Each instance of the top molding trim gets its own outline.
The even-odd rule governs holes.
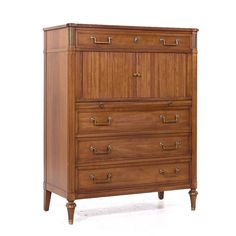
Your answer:
[[[64,25],[60,25],[52,27],[45,28],[42,30],[47,31],[59,29],[71,27],[74,28],[100,28],[115,29],[140,30],[157,31],[155,30],[165,31],[184,32],[196,32],[199,30],[196,28],[178,28],[160,27],[155,27],[137,26],[130,26],[112,25],[105,25],[87,24],[82,24],[68,23]]]

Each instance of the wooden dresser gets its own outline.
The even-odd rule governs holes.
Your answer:
[[[67,204],[69,223],[72,224],[77,199],[147,192],[158,192],[159,199],[163,199],[165,190],[190,189],[191,209],[194,210],[197,194],[196,152],[197,128],[197,29],[142,27],[67,24],[60,26],[44,29],[45,100],[44,173],[44,211],[49,209],[51,193],[55,193],[67,199]]]

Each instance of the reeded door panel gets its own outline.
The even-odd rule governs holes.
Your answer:
[[[77,97],[79,98],[91,100],[103,99],[150,98],[172,99],[189,97],[189,82],[188,54],[182,53],[134,53],[112,52],[84,52],[79,54],[78,59],[79,67],[81,71],[78,77],[77,84]],[[81,60],[83,63],[79,64]]]
[[[82,97],[85,99],[101,99],[128,98],[133,97],[133,89],[134,89],[132,73],[133,69],[134,57],[134,53],[107,52],[83,52],[82,57],[83,57],[82,76]]]
[[[163,98],[171,98],[186,97],[187,95],[187,54],[181,53],[138,53],[136,57],[137,63],[138,64],[137,69],[141,76],[137,80],[137,97]]]

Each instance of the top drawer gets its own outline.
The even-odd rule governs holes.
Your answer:
[[[149,32],[126,30],[114,30],[92,29],[78,29],[77,34],[76,47],[83,49],[105,50],[114,49],[144,49],[155,50],[155,49],[162,50],[167,50],[187,51],[192,48],[192,39],[191,34],[187,34],[159,32]]]

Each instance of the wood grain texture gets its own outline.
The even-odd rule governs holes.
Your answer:
[[[47,190],[44,190],[44,211],[48,211],[49,209],[51,196],[51,192]]]
[[[182,54],[180,53],[176,54],[172,53],[158,53],[154,54],[152,68],[153,68],[152,75],[155,78],[152,80],[156,82],[150,87],[154,89],[154,97],[167,98],[171,98],[186,97],[186,82],[187,78],[186,71],[186,54]]]
[[[189,156],[191,153],[191,140],[190,136],[186,135],[170,136],[165,135],[160,137],[151,135],[153,136],[136,137],[130,136],[132,137],[108,138],[110,139],[102,138],[96,139],[91,138],[87,141],[82,140],[78,141],[77,148],[77,158],[80,163],[84,162],[88,162],[108,160],[116,159],[137,158],[159,158],[163,157],[168,158],[173,157]],[[164,150],[161,143],[168,148],[174,150]],[[91,147],[96,147],[97,153],[91,150]],[[176,142],[179,143],[175,149]],[[109,146],[111,147],[111,151],[109,153]]]
[[[119,168],[114,166],[113,168],[99,169],[94,169],[82,170],[78,171],[78,175],[77,192],[95,191],[99,189],[110,189],[126,187],[131,186],[134,188],[137,186],[148,184],[167,183],[189,183],[189,167],[188,163],[177,163],[179,164],[149,165],[126,167]],[[175,176],[173,174],[176,168],[179,168],[180,170],[179,174]],[[159,174],[161,169],[166,171],[166,175]],[[92,175],[96,176],[96,181],[94,181],[89,177]],[[107,176],[109,173],[112,176],[110,181],[107,180]]]
[[[185,33],[186,34],[174,33],[176,34],[170,33],[148,32],[128,30],[124,31],[118,29],[114,30],[94,29],[89,29],[81,29],[77,30],[77,40],[76,47],[83,49],[97,49],[95,50],[103,49],[107,50],[114,49],[154,49],[154,50],[158,49],[178,51],[191,50],[191,34]],[[176,40],[178,40],[179,44],[175,45]],[[164,44],[162,40],[166,40]]]
[[[164,130],[166,132],[172,129],[172,132],[181,131],[188,131],[190,128],[190,114],[188,109],[184,109],[180,110],[176,109],[171,110],[162,110],[150,111],[146,110],[142,111],[135,111],[127,112],[129,111],[121,112],[110,111],[98,112],[89,112],[81,113],[77,112],[77,134],[87,133],[91,133],[95,134],[112,132],[130,132],[134,131],[138,132],[147,131],[155,131],[159,132]],[[107,122],[108,117],[111,117],[112,119],[111,125],[105,126],[95,126],[91,119],[91,118],[95,118],[98,123],[103,122]],[[179,117],[177,123],[163,123],[163,118],[162,120],[161,115],[166,117],[166,121],[175,120],[176,115],[180,116]]]
[[[75,101],[76,73],[75,74],[76,68],[76,63],[77,63],[76,59],[75,44],[75,40],[71,39],[69,41],[69,46],[67,54],[67,62],[68,70],[67,68],[68,88],[68,103],[67,107],[68,117],[68,132],[67,136],[68,140],[67,147],[68,147],[67,162],[67,200],[72,203],[75,199],[75,142],[74,133],[76,125],[75,122]],[[70,28],[69,27],[68,32],[69,36],[71,37],[75,34],[74,29]]]
[[[187,55],[183,53],[132,53],[97,52],[83,52],[83,98],[86,99],[104,99],[137,98],[160,98],[171,99],[169,98],[187,97]],[[139,77],[134,77],[133,74],[139,72],[141,76]],[[78,97],[80,97],[81,92],[77,90]]]
[[[197,185],[197,51],[195,51],[195,52],[192,56],[192,72],[191,76],[192,88],[192,102],[193,100],[191,115],[192,121],[191,119],[192,135],[192,180],[191,187],[193,191],[196,191]]]
[[[57,49],[66,49],[68,46],[69,39],[68,38],[68,29],[66,28],[64,29],[60,29],[52,31],[48,31],[44,33],[47,34],[47,40],[45,45],[47,50]]]
[[[79,112],[88,112],[95,111],[93,112],[114,111],[145,111],[166,110],[171,110],[175,109],[177,110],[186,109],[190,109],[193,102],[189,99],[169,99],[147,100],[143,101],[143,99],[132,101],[130,101],[126,99],[127,100],[112,102],[114,101],[101,101],[93,102],[95,101],[83,102],[77,102],[76,105],[76,110]]]
[[[64,197],[71,201],[75,200],[74,181],[75,169],[73,165],[67,163],[74,163],[75,155],[74,145],[75,141],[73,135],[74,131],[75,111],[75,106],[74,102],[75,98],[75,59],[76,59],[73,45],[73,40],[70,39],[72,33],[71,29],[57,29],[59,30],[45,32],[46,37],[45,48],[45,163],[45,189],[52,191]],[[56,51],[62,47],[63,51]],[[54,52],[50,51],[55,48]]]
[[[62,190],[67,191],[67,162],[68,148],[67,144],[68,138],[68,110],[67,106],[68,102],[67,92],[68,94],[67,73],[67,57],[62,53],[53,53],[47,54],[47,59],[46,92],[46,138],[47,142],[46,151],[46,178],[45,182],[49,183]]]
[[[83,54],[83,97],[92,99],[105,98],[123,98],[132,97],[132,87],[133,80],[132,76],[133,68],[132,70],[133,53],[110,53],[106,52],[102,53],[98,52],[87,52]]]

